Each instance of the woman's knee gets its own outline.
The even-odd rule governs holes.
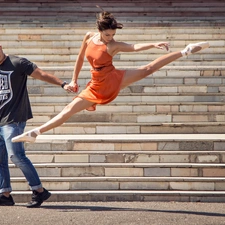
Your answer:
[[[63,115],[65,116],[69,116],[69,117],[93,105],[94,103],[79,97],[76,97],[73,101],[66,106],[65,107],[62,112]]]
[[[143,77],[145,77],[153,73],[154,71],[153,67],[150,65],[144,65],[146,66],[142,66],[141,68],[143,72]]]

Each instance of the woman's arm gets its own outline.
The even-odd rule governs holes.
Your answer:
[[[73,87],[75,92],[79,91],[78,90],[77,80],[80,72],[82,68],[84,60],[85,52],[87,47],[87,43],[90,38],[95,34],[91,32],[89,32],[84,36],[82,44],[80,48],[79,54],[78,54],[76,62],[74,68],[72,79],[69,85]]]
[[[122,42],[114,42],[113,45],[114,45],[112,49],[115,49],[111,51],[113,56],[119,52],[135,52],[145,50],[152,49],[150,48],[166,49],[168,52],[169,48],[169,43],[167,42],[149,43],[143,43],[133,44],[129,44]]]

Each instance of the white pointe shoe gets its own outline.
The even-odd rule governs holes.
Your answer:
[[[187,55],[195,53],[201,50],[205,49],[209,47],[209,43],[207,42],[198,42],[200,43],[196,43],[187,45],[185,49],[181,51],[181,52],[183,56],[187,56]]]
[[[28,142],[32,143],[35,142],[36,138],[40,133],[38,130],[31,130],[31,131],[24,133],[13,138],[12,139],[11,141],[14,143],[17,142]],[[37,134],[36,135],[35,137],[30,135],[33,133]]]

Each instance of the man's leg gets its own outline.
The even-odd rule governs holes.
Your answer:
[[[23,133],[26,123],[24,122],[22,123],[12,123],[4,126],[3,131],[6,146],[8,153],[8,155],[11,160],[16,166],[20,168],[27,180],[30,187],[33,192],[32,200],[30,204],[27,206],[32,207],[39,207],[42,203],[43,201],[47,200],[50,196],[51,195],[47,190],[43,189],[40,179],[37,172],[35,168],[31,162],[27,157],[25,153],[24,145],[22,142],[14,143],[11,142],[11,139],[16,136],[22,133]]]
[[[2,135],[2,127],[0,127],[0,206],[11,206],[15,204],[13,199],[10,193],[12,190],[10,182],[10,176],[8,164],[8,156],[5,144],[5,142]]]

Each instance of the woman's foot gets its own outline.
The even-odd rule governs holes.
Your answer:
[[[33,130],[29,131],[20,135],[17,136],[11,139],[13,140],[10,141],[15,142],[35,142],[36,138],[40,133],[39,130]]]
[[[204,49],[209,47],[209,43],[207,42],[200,42],[198,43],[190,44],[186,46],[186,48],[181,51],[181,52],[183,56],[188,56],[186,55],[192,54]]]

